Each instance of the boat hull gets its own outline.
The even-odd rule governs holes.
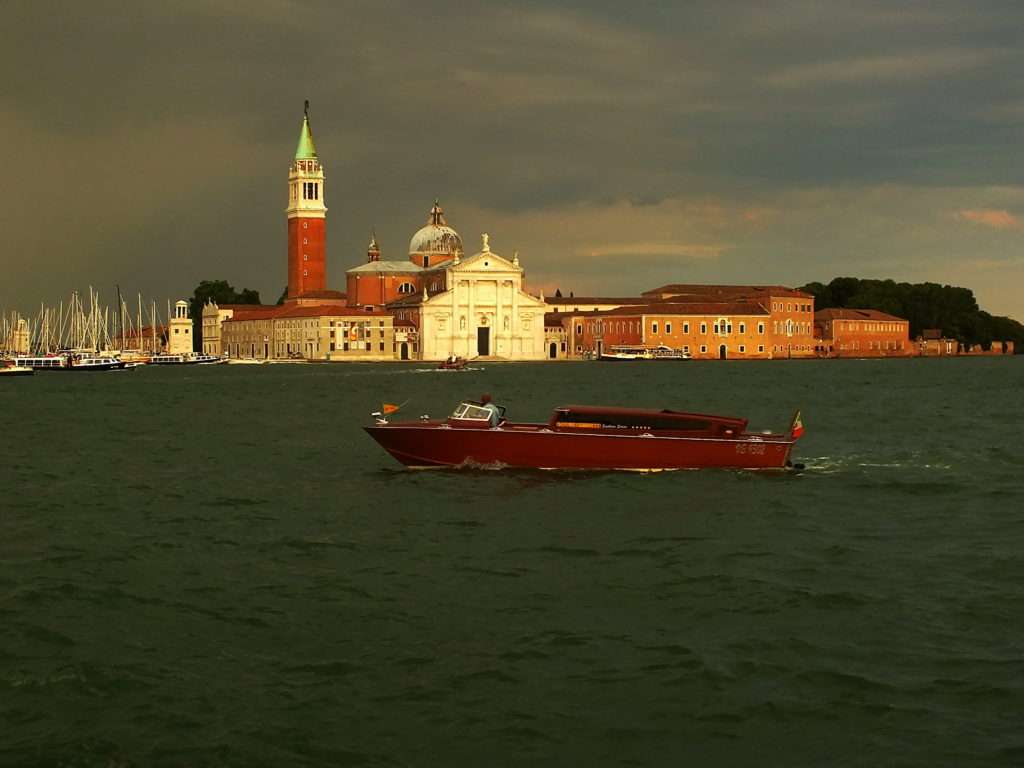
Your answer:
[[[470,466],[558,469],[658,471],[663,470],[708,468],[785,469],[795,440],[781,436],[740,436],[735,438],[697,437],[674,437],[650,435],[622,435],[556,431],[534,425],[487,429],[463,429],[437,423],[380,425],[363,428],[400,463],[413,468]]]

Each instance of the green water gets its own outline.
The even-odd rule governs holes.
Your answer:
[[[0,764],[49,766],[830,765],[1024,765],[1024,454],[1020,406],[1024,369],[1019,359],[961,360],[489,365],[479,371],[443,372],[379,365],[145,368],[128,374],[48,374],[0,383]],[[682,408],[750,417],[752,427],[782,430],[798,406],[808,431],[793,455],[806,471],[783,476],[724,471],[630,474],[404,470],[358,429],[383,402],[411,401],[403,413],[443,415],[460,399],[489,391],[514,419],[543,420],[552,406],[572,402]]]

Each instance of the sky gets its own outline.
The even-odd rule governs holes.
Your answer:
[[[798,285],[842,276],[935,282],[972,287],[983,309],[1024,320],[1024,44],[1024,4],[1018,0],[914,1],[747,0],[535,2],[221,0],[158,2],[3,0],[0,17],[0,309],[30,312],[92,285],[110,300],[115,288],[163,301],[189,295],[202,279],[224,279],[273,303],[285,286],[287,173],[299,132],[305,98],[326,180],[328,287],[345,290],[344,270],[365,261],[367,242],[375,231],[385,259],[402,259],[436,196],[471,255],[488,232],[492,250],[509,258],[517,250],[531,291],[624,296],[675,281]]]

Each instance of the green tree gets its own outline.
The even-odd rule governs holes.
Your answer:
[[[202,311],[204,306],[211,301],[219,305],[228,304],[260,304],[259,292],[254,290],[245,288],[238,292],[226,280],[203,280],[196,288],[189,302],[189,309],[193,324],[194,351],[202,352]]]

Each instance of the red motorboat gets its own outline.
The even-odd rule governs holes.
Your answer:
[[[788,469],[791,450],[803,429],[798,411],[786,433],[748,432],[746,419],[664,410],[572,406],[556,407],[547,423],[519,423],[507,421],[504,408],[485,401],[463,401],[446,420],[433,420],[423,416],[420,421],[392,422],[379,415],[374,426],[364,429],[400,463],[412,468],[471,467],[656,471],[660,470],[704,468]]]

